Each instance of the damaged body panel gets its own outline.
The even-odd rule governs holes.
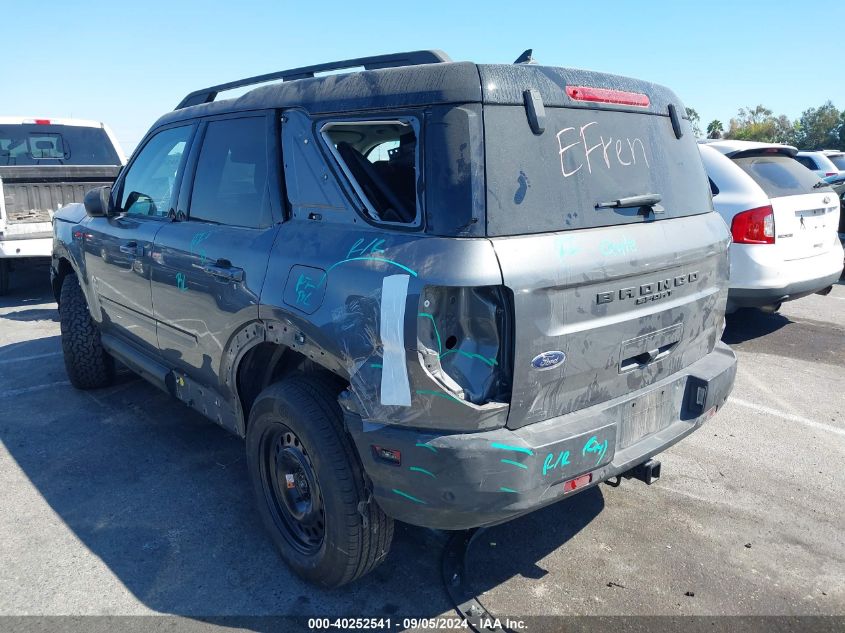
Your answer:
[[[198,90],[155,124],[115,183],[107,203],[86,196],[87,215],[58,213],[52,274],[57,290],[75,272],[105,351],[210,419],[247,440],[248,459],[265,523],[285,548],[294,538],[298,554],[287,558],[295,568],[303,551],[326,552],[315,540],[332,525],[314,506],[335,496],[310,492],[338,484],[334,479],[316,481],[321,459],[310,460],[328,438],[358,486],[359,531],[393,518],[435,528],[458,529],[498,523],[627,472],[700,427],[724,404],[733,385],[736,358],[721,338],[727,289],[729,235],[713,206],[684,106],[670,90],[634,79],[534,65],[490,66],[448,62],[440,52],[427,51],[338,63],[338,69],[364,65],[364,72],[315,77],[325,64]],[[229,101],[213,102],[219,91],[269,79],[284,80]],[[298,518],[273,514],[290,501]]]

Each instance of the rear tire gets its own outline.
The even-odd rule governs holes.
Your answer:
[[[250,413],[246,441],[247,463],[262,520],[285,561],[302,578],[325,587],[337,587],[363,576],[383,561],[389,551],[393,534],[393,522],[374,501],[368,499],[363,470],[353,444],[343,427],[341,410],[337,402],[337,389],[319,376],[299,374],[270,386],[259,394]]]
[[[66,371],[72,385],[79,389],[93,389],[107,386],[113,382],[115,371],[114,360],[102,346],[99,329],[92,319],[83,293],[75,274],[67,274],[62,282],[59,306],[61,341]]]

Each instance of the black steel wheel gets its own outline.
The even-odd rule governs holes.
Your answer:
[[[292,547],[307,555],[318,552],[323,543],[325,532],[325,511],[313,466],[303,445],[295,433],[282,423],[266,429],[260,441],[262,487],[265,501],[269,507],[276,527]]]
[[[296,573],[307,580],[326,587],[336,587],[352,581],[369,572],[384,560],[389,550],[393,533],[393,522],[369,496],[361,463],[353,443],[343,426],[343,416],[337,401],[338,389],[323,376],[298,374],[270,386],[260,393],[250,411],[246,442],[247,462],[259,512],[271,537],[284,559]]]

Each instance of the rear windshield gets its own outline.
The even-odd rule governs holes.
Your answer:
[[[832,155],[828,156],[831,162],[836,166],[838,170],[845,170],[845,154],[840,154],[836,155]]]
[[[820,182],[818,176],[791,157],[781,154],[743,156],[732,160],[747,173],[763,190],[770,198],[812,193],[819,190],[817,186]]]
[[[546,108],[545,130],[540,136],[533,133],[527,121],[525,108],[519,106],[484,106],[486,159],[488,235],[513,235],[642,222],[704,213],[712,210],[710,191],[696,144],[688,124],[684,121],[686,132],[681,139],[676,138],[669,116],[608,110],[576,108]],[[638,207],[622,208],[596,207],[623,198],[646,195],[660,196],[654,214]]]
[[[21,124],[23,125],[0,125],[0,166],[63,165],[119,165],[120,160],[109,138],[103,129],[90,127],[57,125]]]

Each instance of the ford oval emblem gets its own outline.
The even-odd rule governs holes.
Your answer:
[[[565,360],[566,356],[564,352],[560,351],[546,351],[539,354],[532,359],[532,365],[535,369],[542,370],[546,370],[551,369],[561,364]]]

